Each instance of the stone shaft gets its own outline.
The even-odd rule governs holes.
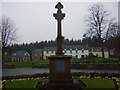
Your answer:
[[[57,39],[56,37],[57,43],[57,50],[56,54],[58,55],[62,55],[63,54],[62,49],[63,40],[61,26],[61,21],[65,16],[64,12],[63,14],[61,10],[63,7],[61,3],[58,3],[56,6],[57,10],[58,8],[57,13],[55,13],[52,15],[56,18],[54,19],[57,19]]]

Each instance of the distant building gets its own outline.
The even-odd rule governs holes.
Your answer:
[[[43,52],[43,59],[47,59],[49,57],[47,56],[54,55],[55,55],[56,51],[57,48],[55,47],[44,47]]]
[[[11,55],[6,52],[4,54],[4,59],[2,59],[2,51],[1,53],[1,58],[2,62],[11,62],[12,60],[12,59]]]
[[[64,55],[69,55],[73,57],[71,58],[83,58],[88,56],[89,54],[89,50],[87,46],[81,45],[69,45],[67,46],[63,46],[63,51]],[[51,55],[55,55],[56,51],[56,47],[45,47],[43,50],[44,59],[45,59],[49,56]]]
[[[117,53],[115,49],[116,48],[114,48],[110,50],[110,55],[111,57],[115,57],[116,53]]]
[[[115,59],[115,57],[119,58],[120,56],[120,51],[114,48],[110,50],[110,57],[114,57]]]
[[[12,61],[30,61],[30,54],[26,51],[18,51],[15,53],[13,53],[12,57]]]
[[[94,56],[98,57],[102,57],[102,48],[100,47],[91,47],[90,51]],[[107,49],[104,49],[104,56],[105,58],[109,58],[109,53]]]
[[[3,62],[11,62],[12,60],[12,56],[5,52],[4,57],[4,58]]]
[[[42,56],[42,52],[43,54],[42,49],[36,49],[32,51],[32,60],[41,60],[43,55]]]
[[[74,58],[83,58],[88,56],[89,54],[89,50],[87,46],[83,45],[67,45],[69,46],[65,46],[63,51],[65,55],[71,55],[73,59]]]

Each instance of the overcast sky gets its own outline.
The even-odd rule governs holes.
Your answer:
[[[53,16],[53,13],[56,13],[55,4],[56,6],[57,2],[3,2],[2,5],[2,14],[12,19],[16,25],[18,29],[17,34],[19,43],[28,43],[38,41],[51,40],[55,40],[57,32],[57,22]],[[84,19],[88,14],[88,9],[90,4],[91,6],[92,2],[61,2],[64,6],[62,12],[66,14],[65,18],[62,21],[62,34],[67,38],[72,39],[81,39],[83,34],[85,33],[86,27],[84,20]],[[117,21],[118,17],[118,3],[116,2],[104,2],[101,4],[103,4],[106,10],[108,10],[111,16],[112,17],[116,18]]]

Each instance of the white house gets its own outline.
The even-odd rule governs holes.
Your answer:
[[[47,59],[47,57],[51,55],[55,55],[56,51],[56,47],[44,47],[43,52],[43,59]]]
[[[94,56],[101,57],[102,57],[102,48],[100,47],[91,47],[91,52]],[[109,58],[109,53],[107,49],[105,47],[104,52],[104,56],[105,58]]]
[[[80,58],[87,57],[89,54],[89,50],[87,46],[81,45],[69,45],[67,46],[63,46],[63,51],[64,55],[69,55],[73,57],[71,58]],[[45,60],[48,56],[52,55],[55,55],[56,51],[56,47],[44,47],[43,52],[44,58]]]
[[[81,45],[68,45],[70,46],[65,46],[64,49],[64,51],[63,51],[65,55],[70,55],[74,58],[83,58],[88,56],[89,54],[89,50],[87,46]]]

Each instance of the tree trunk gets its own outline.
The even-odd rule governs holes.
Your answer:
[[[99,36],[99,38],[100,42],[99,40],[101,48],[102,56],[104,59],[104,45],[103,41],[101,37],[101,33]]]
[[[102,46],[102,57],[104,58],[105,57],[104,52],[104,46]]]
[[[5,60],[5,47],[3,45],[2,50],[2,62],[6,61]]]
[[[101,45],[102,51],[101,49],[102,53],[102,57],[104,58],[105,57],[104,54],[104,44],[102,38],[101,41]]]

